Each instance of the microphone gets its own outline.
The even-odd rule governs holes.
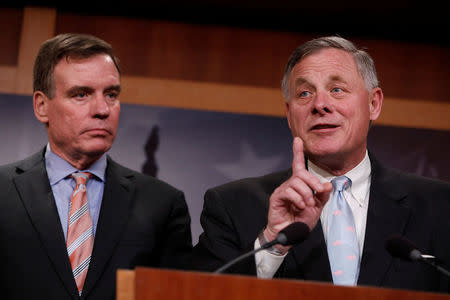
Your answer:
[[[219,274],[238,262],[262,250],[272,247],[273,245],[280,244],[286,246],[294,245],[300,243],[306,239],[309,235],[310,231],[309,227],[303,222],[294,222],[287,226],[282,230],[280,231],[275,239],[262,245],[258,248],[243,254],[234,259],[218,269],[213,273]]]
[[[400,258],[404,260],[411,261],[421,261],[425,263],[430,265],[440,272],[446,276],[450,278],[450,272],[445,269],[441,266],[436,263],[436,257],[432,256],[433,255],[422,254],[412,242],[405,238],[399,235],[394,235],[387,239],[385,246],[386,250],[394,257]]]
[[[421,259],[421,253],[414,244],[405,238],[401,236],[394,235],[387,239],[385,246],[386,250],[394,257],[400,258],[404,260],[412,261],[416,261]]]

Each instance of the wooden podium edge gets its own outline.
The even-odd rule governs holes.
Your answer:
[[[117,271],[116,282],[116,299],[118,300],[122,300],[135,299],[135,271],[133,270],[128,270],[120,269]]]
[[[117,300],[143,299],[158,299],[166,297],[166,299],[177,299],[181,296],[186,296],[186,299],[195,299],[200,297],[187,297],[190,295],[176,295],[175,291],[183,286],[184,291],[188,294],[192,294],[192,285],[205,287],[201,293],[204,299],[208,299],[212,294],[207,292],[209,283],[217,282],[217,277],[221,277],[220,281],[223,286],[233,289],[237,288],[241,285],[251,289],[251,293],[260,294],[254,287],[263,288],[269,295],[272,290],[291,290],[301,288],[297,295],[305,299],[319,299],[325,296],[341,299],[345,298],[378,300],[387,299],[400,299],[405,300],[409,299],[444,300],[450,300],[450,295],[432,292],[418,291],[369,286],[346,287],[342,286],[336,286],[328,283],[288,279],[259,279],[251,276],[204,273],[205,272],[158,269],[142,267],[136,267],[136,270],[118,270],[117,275]],[[163,287],[158,285],[158,288],[149,290],[149,281],[163,283]],[[164,284],[168,280],[172,281],[171,287],[168,291]],[[224,299],[230,299],[230,297],[222,294]],[[248,297],[236,297],[240,299],[250,299]],[[221,292],[229,293],[229,289]],[[164,291],[169,294],[160,294]],[[245,294],[249,294],[246,291],[242,290]]]

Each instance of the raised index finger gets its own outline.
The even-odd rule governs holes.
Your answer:
[[[293,175],[295,175],[299,173],[304,170],[305,170],[305,164],[303,148],[303,141],[298,137],[294,137],[293,144],[293,152],[292,171]]]

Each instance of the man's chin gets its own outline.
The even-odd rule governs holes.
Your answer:
[[[330,143],[322,143],[320,144],[316,144],[310,147],[305,147],[305,152],[308,156],[320,158],[321,157],[327,157],[336,155],[340,153],[341,149],[338,145],[333,145]]]
[[[94,145],[90,145],[89,147],[85,147],[82,151],[85,155],[92,157],[99,157],[105,153],[108,152],[111,147],[111,145],[107,144],[96,144]]]

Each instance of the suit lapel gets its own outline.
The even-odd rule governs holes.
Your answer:
[[[89,268],[83,291],[83,296],[87,296],[94,286],[96,282],[102,274],[119,241],[127,223],[130,205],[135,186],[131,179],[132,175],[127,175],[123,170],[123,168],[119,166],[108,157],[108,164],[106,172],[105,187],[101,207],[95,238],[93,251]]]
[[[395,174],[379,165],[379,163],[371,156],[372,172],[372,176],[370,192],[370,198],[366,226],[366,230],[358,283],[360,285],[381,285],[384,277],[392,262],[392,258],[389,253],[385,250],[385,240],[394,234],[402,234],[410,216],[410,209],[404,204],[407,194],[396,179]]]
[[[58,214],[55,202],[46,171],[42,151],[25,161],[16,168],[18,174],[13,180],[24,206],[27,211],[33,225],[36,230],[52,264],[70,294],[76,294],[77,289],[73,276],[67,253],[64,236]]]
[[[297,264],[302,270],[299,272],[303,274],[303,279],[317,281],[330,281],[332,280],[326,245],[324,238],[320,219],[317,224],[310,234],[309,238],[299,245],[293,248],[293,256]]]

